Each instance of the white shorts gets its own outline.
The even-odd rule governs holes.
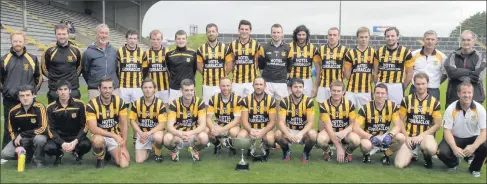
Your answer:
[[[371,93],[362,93],[346,92],[346,96],[353,104],[356,109],[359,109],[364,105],[368,103],[372,100]]]
[[[169,90],[164,90],[162,91],[157,91],[155,94],[155,96],[163,101],[163,103],[168,104],[172,101],[169,101]]]
[[[219,87],[220,86],[209,86],[203,85],[202,88],[202,96],[204,101],[207,106],[209,102],[209,100],[210,98],[218,93],[222,92],[221,91]]]
[[[289,96],[287,84],[285,83],[278,83],[266,82],[266,87],[265,92],[272,97],[277,100],[280,100]]]
[[[313,83],[312,78],[308,79],[302,79],[304,83],[304,86],[303,93],[309,97],[313,96],[312,95]]]
[[[400,105],[403,98],[404,97],[402,83],[382,83],[385,84],[387,86],[388,90],[388,99],[392,101],[397,105],[399,106]]]
[[[195,139],[196,135],[192,135],[191,139],[188,141],[181,141],[178,145],[177,143],[177,148],[180,149],[182,149],[186,147],[191,147],[195,146]]]
[[[246,97],[254,92],[254,90],[252,84],[253,83],[233,83],[232,86],[232,91],[236,94],[241,97]]]
[[[168,99],[169,103],[170,103],[179,97],[183,96],[182,95],[181,91],[179,90],[169,89],[169,93],[168,97],[169,95]]]
[[[126,103],[131,103],[137,100],[141,97],[143,96],[143,92],[141,88],[120,88],[120,94],[121,92],[120,98],[122,98],[125,102]]]
[[[328,87],[319,87],[317,93],[316,100],[318,103],[322,103],[326,100],[328,100],[331,96],[330,88]]]
[[[144,141],[146,142],[142,143],[139,142],[140,138],[139,134],[137,134],[136,138],[135,149],[152,150],[152,146],[154,142],[153,135],[149,135],[149,137]]]
[[[114,138],[110,137],[108,137],[104,136],[105,144],[108,151],[110,151],[118,147],[119,147],[119,145]]]

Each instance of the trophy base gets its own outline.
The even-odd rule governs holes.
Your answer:
[[[235,170],[240,171],[248,171],[249,169],[249,164],[247,163],[243,165],[239,164],[236,164],[236,166]]]

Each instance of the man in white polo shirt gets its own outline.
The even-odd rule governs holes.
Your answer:
[[[444,137],[439,145],[438,158],[448,167],[450,171],[454,171],[459,164],[459,158],[467,157],[475,153],[475,157],[469,167],[469,172],[471,172],[474,177],[480,177],[481,173],[480,171],[487,154],[487,148],[485,143],[486,139],[486,110],[482,105],[474,101],[473,100],[473,87],[471,83],[467,82],[462,82],[457,88],[457,94],[460,99],[449,105],[444,114]]]
[[[436,49],[437,40],[437,36],[436,32],[432,30],[429,30],[424,33],[423,43],[424,41],[424,46],[420,49],[416,50],[412,52],[414,65],[414,72],[413,76],[420,72],[423,72],[429,75],[428,93],[434,97],[439,100],[440,98],[440,92],[439,88],[442,82],[447,79],[446,73],[444,69],[443,64],[447,57],[444,53]],[[414,94],[415,90],[414,81],[412,81],[413,85],[411,86],[409,94]]]

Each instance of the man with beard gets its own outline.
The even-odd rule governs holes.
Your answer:
[[[202,86],[202,97],[206,105],[208,105],[208,102],[211,97],[220,92],[220,88],[218,86],[221,78],[225,76],[225,68],[226,62],[231,62],[232,60],[231,56],[228,55],[228,45],[222,43],[217,40],[218,34],[218,28],[216,24],[211,23],[206,26],[206,32],[208,40],[205,44],[201,45],[197,52],[197,67],[198,71],[202,74],[203,79]]]
[[[407,48],[403,46],[398,44],[399,36],[400,36],[399,31],[396,27],[391,27],[386,29],[384,34],[386,39],[386,45],[383,46],[376,50],[377,54],[375,56],[378,62],[374,63],[374,71],[378,71],[377,75],[378,79],[374,79],[376,83],[384,83],[388,87],[389,95],[389,99],[396,104],[400,104],[402,99],[404,95],[404,91],[408,86],[413,76],[413,72],[414,63],[412,60],[412,56],[411,51]]]
[[[57,40],[56,44],[50,47],[45,51],[41,57],[42,61],[41,65],[42,67],[42,74],[48,78],[48,84],[49,90],[47,93],[48,102],[49,104],[57,100],[58,96],[56,86],[57,82],[62,79],[68,80],[71,85],[70,93],[71,92],[70,96],[77,99],[81,99],[81,94],[79,90],[79,77],[81,74],[82,69],[81,56],[81,50],[68,40],[69,34],[68,27],[64,24],[59,24],[54,27],[56,40]]]
[[[224,77],[220,79],[220,89],[221,93],[218,93],[210,98],[207,110],[207,124],[209,135],[211,141],[215,146],[214,154],[220,154],[221,149],[224,144],[231,144],[231,141],[227,142],[223,142],[218,138],[230,137],[235,138],[240,130],[240,123],[241,111],[239,102],[241,101],[241,97],[233,93],[231,88],[232,86],[232,81],[228,78]],[[230,149],[234,155],[237,151],[230,147]],[[214,116],[216,120],[212,120]]]
[[[120,90],[121,98],[128,104],[133,102],[143,96],[143,93],[140,85],[145,77],[144,68],[147,68],[147,62],[143,60],[143,50],[138,45],[138,38],[139,34],[138,31],[132,30],[128,30],[125,36],[127,43],[117,51],[117,62],[119,69],[118,76],[120,80]]]
[[[318,48],[313,44],[309,42],[309,38],[310,34],[309,29],[304,25],[299,25],[293,32],[293,42],[290,43],[290,51],[288,57],[292,60],[293,66],[288,78],[299,78],[303,79],[304,83],[304,94],[310,97],[314,98],[317,93],[317,88],[321,80],[319,75],[316,76],[315,84],[313,84],[312,77],[312,73],[311,71],[313,63],[317,71],[315,72],[319,74],[321,73],[321,58],[319,54]]]
[[[34,97],[36,93],[39,90],[42,83],[42,77],[39,64],[36,56],[27,52],[25,45],[26,36],[25,36],[24,32],[18,31],[20,32],[14,32],[10,34],[11,45],[10,52],[0,58],[0,88],[3,96],[4,120],[3,149],[10,140],[10,136],[7,134],[8,130],[7,122],[9,113],[12,108],[20,102],[16,93],[19,86],[26,84],[30,85],[34,87],[33,93]]]
[[[241,119],[243,129],[238,133],[237,138],[250,138],[255,140],[262,139],[262,143],[260,144],[260,148],[264,150],[264,154],[260,161],[267,162],[269,154],[270,148],[275,148],[275,134],[273,129],[275,125],[276,119],[276,104],[274,98],[268,95],[264,92],[266,85],[265,80],[261,77],[256,77],[253,83],[254,92],[246,97],[242,99],[240,105],[242,109]],[[249,151],[248,155],[254,156],[255,148],[255,143]]]

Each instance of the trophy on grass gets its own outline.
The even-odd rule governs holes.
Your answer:
[[[235,170],[240,171],[245,170],[249,170],[249,163],[245,162],[244,157],[244,150],[249,148],[251,144],[251,139],[249,138],[232,138],[233,148],[242,150],[241,151],[241,158],[240,162],[236,164],[236,166]]]

